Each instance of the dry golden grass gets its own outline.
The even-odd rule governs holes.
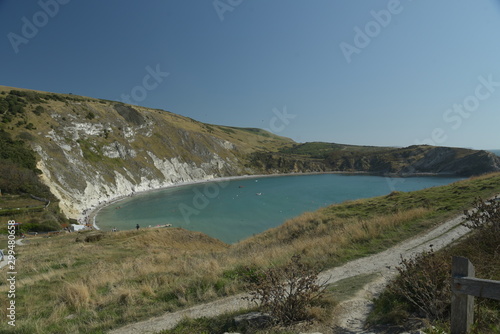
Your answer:
[[[227,271],[244,266],[264,267],[287,260],[291,254],[299,253],[308,255],[309,261],[315,262],[330,257],[350,244],[376,237],[387,228],[392,228],[405,221],[426,215],[428,209],[416,209],[410,211],[367,220],[345,219],[327,220],[309,212],[288,222],[282,227],[263,234],[260,239],[272,238],[276,241],[271,243],[247,241],[230,247],[200,234],[177,229],[130,232],[109,233],[99,242],[90,244],[74,242],[74,237],[66,236],[35,242],[23,248],[23,275],[18,288],[32,291],[38,286],[47,286],[44,296],[34,296],[33,305],[44,305],[52,310],[39,325],[46,326],[72,314],[93,312],[96,308],[121,309],[130,320],[146,316],[140,309],[149,303],[164,301],[162,309],[172,309],[237,291],[238,282],[224,282],[217,292],[218,283]],[[39,310],[30,307],[27,314],[40,314]]]
[[[288,221],[280,227],[267,231],[262,234],[233,246],[230,251],[236,254],[254,254],[249,260],[257,266],[265,266],[269,264],[269,259],[284,261],[292,254],[306,254],[314,262],[324,262],[322,258],[336,256],[337,251],[375,239],[390,230],[394,230],[399,226],[409,222],[424,218],[432,211],[428,208],[416,208],[408,210],[367,219],[353,218],[328,218],[323,212],[309,212]],[[267,242],[272,239],[275,242]]]
[[[20,333],[40,333],[101,331],[197,303],[241,291],[242,284],[239,278],[244,267],[261,268],[286,263],[293,254],[301,254],[304,261],[325,268],[380,250],[432,225],[437,212],[445,216],[450,212],[436,209],[413,195],[421,205],[414,205],[415,200],[406,194],[395,194],[375,199],[352,202],[301,215],[276,228],[230,246],[200,233],[175,228],[105,233],[102,239],[93,243],[76,242],[77,233],[48,238],[33,238],[28,245],[19,248],[16,300],[19,309],[17,329]],[[498,191],[500,176],[480,178],[478,187],[484,188],[486,180],[491,183],[490,193]],[[456,196],[465,197],[464,192],[478,193],[476,188],[458,184],[449,188],[459,190]],[[0,304],[8,303],[5,283],[0,285]],[[6,308],[0,308],[0,317],[6,317]],[[6,282],[5,271],[2,271],[0,281]],[[440,208],[440,200],[433,200],[433,204]],[[367,210],[376,210],[375,215],[366,214]],[[0,324],[0,331],[5,330],[4,324]],[[455,200],[448,195],[446,201]],[[413,205],[404,206],[407,201]]]

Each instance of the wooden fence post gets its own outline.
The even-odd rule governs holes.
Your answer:
[[[468,332],[473,322],[474,297],[470,295],[457,292],[460,288],[459,283],[454,282],[454,278],[467,277],[475,277],[475,270],[472,264],[467,258],[461,257],[453,257],[452,266],[452,280],[451,313],[451,334],[464,334]]]

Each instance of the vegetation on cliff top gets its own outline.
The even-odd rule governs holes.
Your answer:
[[[430,173],[452,174],[466,176],[477,175],[498,170],[500,166],[500,158],[489,152],[458,148],[438,147],[423,145],[416,145],[403,148],[347,145],[331,143],[313,142],[283,147],[277,152],[258,151],[250,154],[250,166],[274,172],[303,171],[323,172],[328,171],[363,172],[390,174],[407,174]]]

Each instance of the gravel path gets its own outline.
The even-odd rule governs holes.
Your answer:
[[[400,264],[401,258],[409,258],[417,254],[430,249],[438,250],[467,234],[471,230],[460,224],[463,220],[463,216],[458,216],[425,233],[411,239],[403,242],[383,252],[367,257],[352,261],[340,267],[334,268],[321,274],[324,279],[330,277],[332,278],[328,281],[332,283],[337,280],[363,274],[376,273],[380,275],[378,279],[364,287],[364,289],[354,298],[342,303],[338,319],[339,332],[372,334],[373,332],[363,330],[366,317],[371,310],[373,305],[372,300],[382,292],[387,284],[397,273],[396,267]]]
[[[343,279],[363,274],[378,273],[380,278],[369,284],[353,298],[341,304],[337,319],[339,333],[357,333],[372,334],[372,332],[363,330],[366,317],[372,306],[372,299],[383,291],[387,283],[397,272],[395,267],[399,265],[402,256],[406,258],[430,249],[431,244],[434,250],[440,249],[469,232],[468,228],[462,226],[463,216],[459,216],[446,222],[427,232],[397,245],[383,252],[349,262],[342,266],[331,269],[321,273],[319,277],[321,282],[326,281],[330,284]],[[186,317],[194,318],[201,317],[211,317],[249,307],[249,303],[241,298],[246,294],[240,294],[209,303],[198,305],[188,309],[172,313],[167,313],[161,316],[153,318],[110,331],[109,334],[138,334],[155,333],[161,330],[172,328],[181,320]]]

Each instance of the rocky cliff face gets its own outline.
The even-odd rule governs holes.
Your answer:
[[[477,175],[489,172],[500,170],[500,157],[497,156],[490,152],[450,148],[446,147],[432,147],[427,150],[422,158],[416,161],[409,166],[402,169],[402,173],[420,172],[421,173],[438,173],[453,174],[463,176]]]
[[[337,145],[333,148],[323,150],[318,154],[317,146],[315,151],[303,149],[303,146],[311,145],[307,143],[291,150],[287,148],[281,152],[256,152],[251,155],[251,166],[262,171],[281,172],[299,171],[318,172],[338,171],[347,172],[365,172],[381,174],[397,174],[401,175],[416,174],[447,174],[463,176],[471,176],[500,170],[500,157],[489,152],[457,148],[425,146],[412,146],[404,148],[357,147]],[[332,144],[323,143],[325,147]]]
[[[13,137],[27,142],[38,155],[37,167],[42,171],[41,177],[60,201],[60,207],[68,217],[78,218],[84,210],[94,207],[100,203],[137,192],[160,188],[179,183],[206,180],[226,176],[261,173],[320,172],[332,171],[412,174],[417,173],[445,173],[465,176],[500,170],[500,158],[486,152],[442,147],[416,146],[401,149],[354,146],[324,143],[298,144],[287,138],[280,137],[259,129],[226,127],[206,124],[168,112],[95,99],[75,96],[13,89],[0,86],[0,118],[2,126]]]
[[[49,130],[38,132],[32,146],[40,157],[38,165],[52,191],[61,201],[61,207],[68,216],[78,215],[83,210],[108,200],[136,192],[159,188],[182,182],[210,179],[216,177],[241,174],[245,172],[238,160],[238,148],[230,142],[211,134],[187,130],[166,119],[165,115],[144,110],[140,115],[133,107],[115,106],[103,106],[99,108],[88,103],[82,103],[75,110],[91,108],[94,115],[93,119],[83,119],[72,114],[62,114],[54,110],[49,111],[50,122],[58,123]],[[127,108],[130,113],[125,115],[119,112]]]
[[[100,203],[137,192],[160,188],[179,183],[212,179],[218,177],[253,173],[253,169],[245,167],[244,156],[258,146],[271,148],[275,145],[279,146],[292,141],[257,129],[241,129],[204,124],[191,119],[164,111],[132,106],[114,102],[66,95],[31,92],[26,97],[22,91],[17,93],[22,112],[14,113],[8,121],[8,130],[13,136],[29,143],[39,156],[37,166],[42,172],[41,178],[50,188],[53,194],[60,199],[60,207],[68,217],[78,218],[85,209],[92,208]]]

